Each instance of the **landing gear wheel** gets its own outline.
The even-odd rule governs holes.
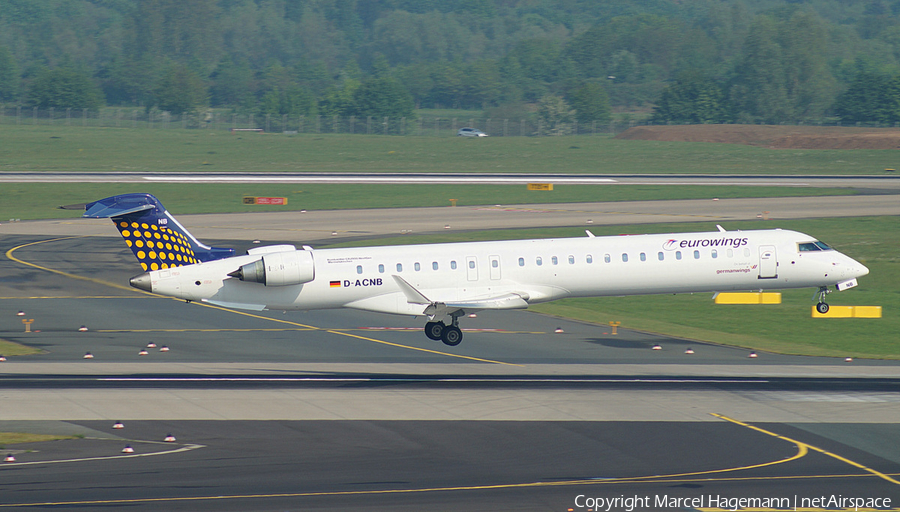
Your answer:
[[[449,346],[455,346],[459,344],[462,340],[463,336],[461,330],[455,326],[451,325],[444,327],[441,335],[441,339],[443,343]]]
[[[424,329],[425,335],[430,339],[436,341],[442,341],[442,333],[445,328],[444,322],[427,322]]]
[[[816,305],[816,310],[821,314],[826,314],[829,310],[829,306],[827,303],[821,302]]]

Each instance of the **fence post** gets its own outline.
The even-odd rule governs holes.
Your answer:
[[[372,134],[371,133],[371,116],[367,116],[366,133],[368,135]]]
[[[520,125],[519,136],[523,136],[524,134],[525,119],[523,118],[521,119],[520,120]]]
[[[19,106],[17,108],[16,119],[16,123],[17,127],[20,123],[21,111],[21,106]]]
[[[539,118],[538,123],[537,136],[541,136],[542,134],[542,120],[540,119]]]
[[[350,134],[354,134],[355,132],[355,116],[350,116],[349,121],[349,130]]]
[[[318,134],[320,133],[320,129],[321,115],[317,115],[316,118],[316,134]]]
[[[33,111],[33,125],[36,125],[37,123],[37,112],[38,108],[34,106]]]
[[[66,126],[70,126],[70,122],[71,108],[67,108],[66,111]]]
[[[451,133],[456,132],[457,130],[457,119],[455,116],[453,119],[452,117]]]
[[[388,134],[389,120],[388,116],[384,117],[383,126],[383,134],[386,135]]]
[[[575,121],[573,121],[573,133],[574,135],[578,135],[578,124],[577,120]]]
[[[54,112],[54,107],[50,107],[49,109],[48,120],[48,124],[51,125],[53,124]],[[858,125],[860,123],[857,123],[857,127]]]
[[[592,122],[592,135],[596,135],[596,120],[595,120],[593,121]]]
[[[491,124],[491,118],[487,118],[486,123],[486,127],[485,131],[489,136],[490,134],[492,125]]]
[[[503,128],[503,136],[506,137],[508,136],[508,119],[504,119]]]
[[[338,115],[333,115],[333,120],[332,133],[338,133]]]
[[[400,131],[399,135],[405,135],[406,131],[406,116],[402,117],[401,116]]]
[[[436,117],[435,120],[435,135],[438,136],[439,136],[439,118]]]

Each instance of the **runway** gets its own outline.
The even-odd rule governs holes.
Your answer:
[[[170,171],[164,172],[11,172],[0,174],[0,182],[31,182],[176,183],[360,183],[383,184],[442,184],[455,181],[483,184],[507,184],[550,183],[561,185],[598,184],[609,185],[690,185],[747,186],[828,187],[892,190],[900,190],[900,177],[892,174],[866,175],[806,175],[756,174],[653,174],[539,173],[501,173],[481,172],[459,173],[427,173],[415,172],[395,173],[373,172],[206,172],[202,173]]]
[[[660,510],[659,497],[701,499],[682,509],[710,510],[710,497],[810,499],[823,495],[891,499],[890,508],[900,504],[899,363],[784,356],[704,344],[626,330],[614,335],[605,327],[520,312],[480,313],[462,326],[471,329],[462,345],[452,348],[425,339],[418,319],[340,311],[248,314],[150,296],[121,285],[136,272],[132,258],[108,222],[54,221],[0,226],[2,252],[14,258],[0,258],[0,338],[41,348],[42,354],[12,357],[0,364],[0,430],[65,433],[82,437],[65,441],[14,446],[16,462],[0,463],[0,508],[45,509],[119,507],[147,510],[587,510],[585,498],[648,497],[652,503],[637,510]],[[231,226],[244,245],[260,235],[249,227],[269,222],[256,216],[178,216],[193,233],[214,243]],[[395,225],[410,217],[428,219],[429,212],[379,212],[381,222]],[[292,241],[305,235],[284,224],[271,229],[268,241]],[[501,213],[512,227],[538,212],[475,211],[472,216]],[[667,205],[673,217],[692,211],[689,205]],[[20,309],[38,332],[23,333]],[[737,218],[747,206],[737,203],[724,212]],[[135,457],[120,453],[126,443],[135,449]],[[357,236],[379,235],[375,225]],[[874,205],[873,211],[892,211],[886,203]],[[112,430],[115,420],[123,420],[125,429]],[[314,239],[332,239],[325,230]]]

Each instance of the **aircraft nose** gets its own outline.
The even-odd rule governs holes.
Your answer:
[[[133,287],[149,292],[152,292],[152,283],[151,278],[149,273],[145,272],[146,273],[141,274],[130,279],[129,284]]]

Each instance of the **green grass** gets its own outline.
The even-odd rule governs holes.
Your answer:
[[[818,237],[842,252],[861,261],[870,268],[870,275],[861,278],[859,288],[827,296],[830,305],[877,305],[883,307],[883,319],[812,319],[811,314],[813,288],[783,291],[783,304],[767,306],[714,305],[711,293],[696,294],[569,299],[533,306],[530,310],[607,325],[608,321],[620,321],[622,327],[729,345],[789,354],[900,359],[900,238],[900,220],[896,217],[862,217],[836,219],[740,222],[728,222],[728,229],[756,229],[778,227],[797,230]],[[411,243],[574,236],[585,236],[582,228],[518,230],[398,237],[377,241],[384,245]],[[630,232],[657,233],[716,230],[712,223],[643,225],[639,229],[629,228]],[[622,227],[594,226],[590,228],[597,236],[621,233]],[[367,245],[370,241],[344,245]]]
[[[23,345],[0,338],[0,355],[9,356],[15,356],[36,354],[41,352],[41,350],[31,347]]]
[[[10,432],[0,432],[0,449],[5,449],[7,445],[16,444],[39,442],[75,439],[80,436],[60,435],[37,434]]]
[[[485,139],[449,137],[419,137],[340,135],[231,134],[225,131],[166,129],[144,129],[0,125],[0,171],[243,171],[428,172],[654,173],[855,174],[884,173],[883,169],[897,167],[896,150],[779,150],[730,144],[617,140],[604,136],[548,137],[493,137]]]
[[[504,204],[584,202],[638,200],[731,198],[736,197],[767,197],[825,195],[844,195],[853,193],[845,189],[789,188],[775,187],[677,186],[634,186],[580,185],[556,186],[553,191],[528,191],[524,185],[476,185],[450,184],[437,187],[429,185],[339,184],[205,184],[133,183],[5,183],[0,189],[0,223],[15,219],[77,218],[84,212],[79,210],[58,210],[57,206],[90,202],[112,195],[133,192],[148,192],[157,196],[173,214],[340,209],[402,207],[450,206],[450,199],[456,199],[459,206],[493,204],[501,200]],[[246,195],[288,197],[288,206],[264,206],[244,205],[241,198]]]

